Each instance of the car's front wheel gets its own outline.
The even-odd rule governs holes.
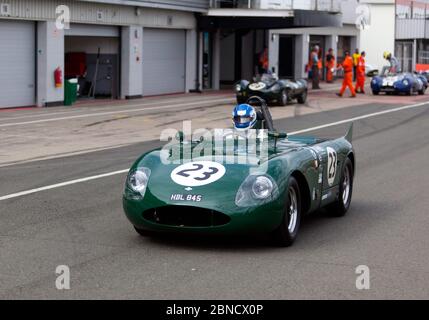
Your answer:
[[[295,240],[297,236],[300,225],[301,217],[301,199],[300,190],[297,182],[295,178],[291,177],[289,183],[286,195],[285,204],[285,210],[283,218],[281,223],[279,227],[275,230],[273,235],[275,242],[277,245],[286,247],[292,245]]]
[[[339,189],[339,194],[337,200],[332,204],[328,208],[329,214],[333,216],[339,217],[344,216],[349,209],[352,197],[353,185],[353,165],[350,159],[346,158],[340,180]]]
[[[376,90],[372,90],[372,94],[375,95],[379,95],[380,92]]]
[[[288,102],[288,94],[286,89],[285,89],[280,93],[280,97],[279,102],[281,106],[286,106]]]
[[[427,88],[428,87],[423,86],[421,90],[418,91],[419,96],[420,95],[424,95]]]
[[[306,89],[301,95],[299,95],[297,99],[298,103],[303,104],[305,104],[307,100],[307,95],[308,93]]]

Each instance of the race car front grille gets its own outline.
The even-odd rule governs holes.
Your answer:
[[[166,206],[149,210],[143,213],[144,220],[145,219],[155,223],[164,225],[182,227],[208,227],[225,225],[230,222],[230,217],[222,213],[213,210],[189,206]]]

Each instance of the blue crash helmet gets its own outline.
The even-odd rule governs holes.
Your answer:
[[[240,104],[235,107],[232,114],[233,118],[234,126],[235,129],[240,130],[244,130],[251,129],[255,124],[257,120],[257,114],[254,108],[248,104]]]

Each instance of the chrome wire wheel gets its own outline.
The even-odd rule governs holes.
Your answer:
[[[298,202],[296,192],[294,188],[290,188],[289,191],[288,195],[289,199],[289,205],[288,216],[289,214],[288,230],[290,233],[294,233],[297,224],[298,214]]]
[[[288,98],[286,90],[283,90],[281,94],[281,102],[283,106],[286,106],[288,101]]]
[[[342,190],[343,188],[342,197],[342,198],[344,206],[347,206],[349,199],[350,192],[351,186],[351,182],[350,171],[348,166],[346,166],[344,172],[344,176]]]

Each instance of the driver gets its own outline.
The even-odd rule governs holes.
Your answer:
[[[255,108],[248,104],[240,104],[235,107],[232,113],[234,125],[234,128],[237,130],[242,131],[254,128],[255,129],[257,123],[258,117],[258,115],[255,109]]]
[[[383,53],[383,57],[388,61],[390,65],[388,66],[384,66],[382,70],[381,75],[385,75],[386,71],[387,71],[394,74],[399,73],[401,72],[401,68],[399,62],[399,60],[389,52],[388,53],[387,51]]]

